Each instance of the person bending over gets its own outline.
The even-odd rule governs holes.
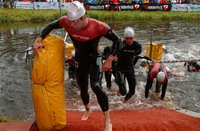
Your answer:
[[[150,88],[151,89],[153,83],[154,77],[156,80],[156,88],[155,92],[158,93],[160,93],[160,89],[162,85],[161,101],[162,100],[164,100],[165,95],[168,82],[168,75],[169,75],[164,64],[162,63],[155,62],[153,61],[150,66],[150,67],[147,77],[147,81],[145,89],[145,98],[148,98],[149,92]]]

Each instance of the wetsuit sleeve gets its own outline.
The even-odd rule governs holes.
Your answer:
[[[144,59],[152,61],[152,59],[151,58],[147,56],[143,56],[142,58],[144,58]]]
[[[59,20],[56,20],[52,22],[47,25],[42,31],[40,35],[40,36],[43,40],[53,29],[57,29],[62,28],[59,23]]]
[[[136,64],[139,59],[144,59],[152,61],[152,59],[150,57],[146,56],[136,56],[133,62],[134,66]]]
[[[137,44],[138,47],[136,51],[135,49],[135,55],[134,53],[135,56],[141,54],[142,50],[142,46],[138,43]]]
[[[115,56],[118,51],[121,44],[122,43],[120,38],[114,30],[110,29],[109,29],[108,33],[103,36],[113,41],[112,51],[111,54]]]
[[[136,56],[134,60],[133,61],[133,65],[135,65],[140,58],[140,56]]]
[[[103,60],[106,60],[109,55],[110,55],[111,51],[111,47],[109,46],[108,46],[104,48],[103,55]]]

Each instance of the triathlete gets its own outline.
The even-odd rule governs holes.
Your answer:
[[[156,88],[155,92],[158,93],[160,93],[160,89],[162,85],[161,101],[162,100],[164,100],[165,95],[168,82],[168,77],[169,75],[164,64],[152,61],[151,65],[150,66],[149,72],[147,76],[147,81],[145,89],[145,98],[148,98],[149,92],[150,88],[151,89],[153,82],[154,78],[156,78]]]
[[[88,78],[90,75],[90,82],[92,90],[96,94],[98,102],[101,108],[104,113],[105,119],[105,126],[104,131],[111,131],[112,129],[111,118],[110,120],[109,109],[108,98],[106,94],[102,89],[101,81],[102,79],[102,71],[111,70],[111,65],[112,61],[116,58],[115,56],[118,50],[119,46],[121,42],[120,38],[115,31],[111,29],[108,25],[100,21],[87,17],[85,8],[80,2],[74,1],[69,4],[68,9],[67,16],[64,16],[57,20],[52,22],[44,28],[41,34],[33,48],[37,55],[38,49],[42,47],[41,42],[53,29],[64,28],[68,33],[72,41],[76,51],[75,55],[76,67],[76,78],[78,83],[80,87],[81,92],[80,94],[84,105],[86,110],[84,116],[83,114],[82,120],[87,120],[89,116],[90,112],[89,98],[88,89]],[[113,42],[112,51],[106,60],[102,66],[102,57],[97,49],[99,41],[102,35]]]
[[[122,44],[117,54],[117,59],[116,72],[116,76],[117,80],[116,81],[119,87],[119,93],[123,96],[125,95],[123,102],[125,102],[131,98],[135,93],[136,80],[135,77],[134,64],[133,62],[136,56],[142,53],[142,46],[136,41],[135,40],[135,33],[133,28],[131,27],[126,27],[124,31],[124,39]],[[126,87],[125,78],[127,79],[129,87],[129,91],[127,94]]]

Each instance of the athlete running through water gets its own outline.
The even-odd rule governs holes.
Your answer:
[[[37,53],[39,48],[42,48],[41,42],[53,29],[64,28],[68,33],[72,41],[75,48],[76,71],[76,75],[77,81],[80,87],[81,92],[80,94],[83,102],[85,106],[86,111],[81,120],[87,120],[89,116],[90,112],[89,98],[88,89],[88,77],[90,74],[90,81],[92,90],[96,94],[98,102],[104,114],[105,118],[105,126],[104,131],[112,131],[112,126],[110,117],[109,112],[108,98],[106,94],[102,89],[101,81],[102,79],[102,71],[106,71],[112,69],[111,64],[114,59],[119,47],[120,42],[121,42],[119,37],[108,25],[104,23],[91,18],[87,17],[85,8],[79,1],[75,1],[69,4],[67,16],[64,16],[57,20],[52,22],[44,28],[41,34],[33,48],[37,55]],[[100,54],[97,49],[99,41],[102,36],[106,37],[107,39],[112,40],[113,44],[112,48],[112,52],[106,60],[102,66],[102,58]]]
[[[119,92],[122,96],[126,96],[125,97],[123,101],[124,103],[130,99],[135,93],[136,81],[135,75],[134,64],[133,62],[136,56],[138,56],[142,51],[142,46],[136,41],[135,40],[135,33],[133,28],[131,27],[126,27],[124,31],[124,39],[119,51],[118,50],[117,56],[116,73],[117,83],[119,87]],[[126,86],[125,79],[127,79],[129,87],[129,91],[127,93],[126,88]]]
[[[105,72],[105,77],[108,89],[109,88],[111,88],[111,75],[113,74],[115,78],[115,81],[119,87],[119,90],[118,95],[119,93],[123,96],[125,96],[124,100],[123,101],[124,103],[130,99],[135,93],[136,82],[134,66],[136,62],[135,61],[136,58],[139,59],[138,56],[142,51],[142,46],[136,41],[135,40],[135,33],[133,28],[131,27],[126,27],[124,31],[124,39],[117,54],[117,61],[115,62],[113,62],[113,69],[114,70]],[[112,50],[112,47],[111,49],[109,45],[108,47],[104,48],[104,52],[103,53],[105,58],[109,55]],[[129,87],[129,92],[127,92],[126,87],[126,79],[127,79]]]

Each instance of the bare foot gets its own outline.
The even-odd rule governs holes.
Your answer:
[[[87,120],[89,117],[91,111],[90,110],[86,110],[81,120]]]
[[[109,111],[105,111],[107,112],[104,112],[105,120],[105,126],[104,131],[112,131],[112,125],[110,117]]]
[[[112,131],[112,123],[109,121],[108,120],[105,124],[105,128],[104,131]]]

